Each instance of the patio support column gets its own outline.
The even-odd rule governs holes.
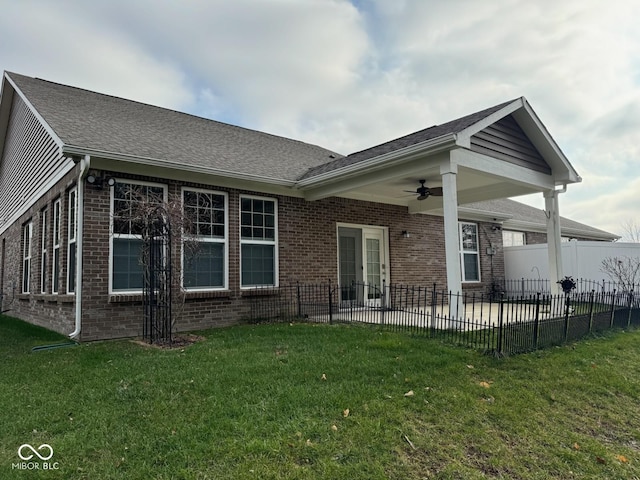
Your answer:
[[[452,293],[458,295],[462,292],[460,261],[458,225],[457,177],[457,165],[453,164],[449,164],[441,168],[443,195],[444,229],[447,284],[447,289]]]
[[[549,190],[544,192],[545,204],[545,213],[547,225],[547,235],[548,257],[551,293],[555,295],[562,293],[560,286],[557,282],[563,277],[562,251],[561,240],[561,231],[559,215],[558,194],[566,191],[564,190]]]

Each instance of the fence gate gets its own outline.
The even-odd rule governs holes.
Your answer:
[[[145,222],[143,233],[142,261],[143,265],[143,293],[144,319],[143,336],[151,343],[162,341],[171,341],[172,320],[171,309],[172,287],[171,248],[171,235],[170,224],[161,206]]]

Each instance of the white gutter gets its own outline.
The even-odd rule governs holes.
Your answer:
[[[84,182],[89,170],[91,158],[88,154],[80,159],[80,171],[77,184],[77,222],[76,255],[75,309],[75,330],[69,334],[70,338],[75,339],[79,337],[81,330],[82,308],[83,248],[83,234],[84,212]]]
[[[202,174],[212,175],[243,180],[252,180],[277,185],[289,187],[295,186],[295,181],[280,179],[257,174],[245,173],[221,169],[204,167],[186,164],[183,162],[176,162],[150,157],[144,157],[82,147],[70,145],[65,145],[62,149],[63,153],[67,155],[86,156],[100,157],[106,159],[146,165],[163,168],[176,169]]]
[[[338,177],[344,177],[362,174],[377,168],[388,167],[410,159],[418,155],[426,155],[450,148],[456,145],[457,138],[456,134],[447,134],[442,136],[428,140],[397,150],[386,153],[330,171],[326,172],[298,181],[297,186],[301,188],[317,186],[331,181]]]

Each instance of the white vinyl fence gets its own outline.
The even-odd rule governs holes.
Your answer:
[[[640,257],[640,243],[629,243],[582,241],[571,241],[562,244],[563,276],[569,276],[584,279],[613,281],[601,269],[601,264],[604,259],[610,257]],[[505,279],[549,279],[547,244],[530,245],[509,247],[504,247]]]

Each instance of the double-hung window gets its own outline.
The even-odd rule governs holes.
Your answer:
[[[33,223],[30,221],[23,226],[23,264],[22,293],[30,293],[30,282],[32,246]]]
[[[276,286],[278,278],[277,265],[277,204],[275,199],[262,198],[258,197],[240,196],[240,235],[241,257],[241,287]]]
[[[54,201],[53,208],[53,236],[52,240],[53,244],[52,267],[52,293],[58,293],[59,289],[60,271],[60,251],[61,229],[61,199],[59,198]]]
[[[478,225],[474,223],[459,222],[459,233],[462,281],[465,282],[476,282],[480,281],[479,255],[478,234]]]
[[[155,205],[160,206],[166,201],[166,187],[162,185],[132,181],[117,181],[112,190],[111,218],[112,222],[110,284],[112,292],[141,293],[143,286],[143,267],[141,261],[143,242],[142,236],[146,213],[152,211]]]
[[[41,211],[41,230],[40,228],[41,244],[40,281],[41,293],[46,293],[47,270],[48,266],[48,211],[46,208]]]
[[[194,189],[182,189],[183,203],[184,231],[182,255],[183,275],[183,288],[190,290],[210,290],[227,288],[227,239],[228,233],[227,195],[223,193]]]
[[[74,188],[69,191],[68,200],[68,215],[67,219],[68,223],[67,263],[67,293],[75,293],[76,271],[77,257],[76,253],[77,235],[77,189]]]

